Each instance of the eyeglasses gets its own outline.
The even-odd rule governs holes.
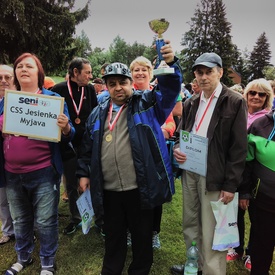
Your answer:
[[[10,75],[0,75],[0,80],[1,82],[4,78],[5,81],[8,81],[12,79],[14,77]]]
[[[264,97],[268,95],[264,92],[249,91],[248,94],[252,96],[256,96],[258,94],[259,97]]]

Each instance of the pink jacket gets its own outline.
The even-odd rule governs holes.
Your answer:
[[[270,112],[271,111],[267,109],[263,109],[259,111],[251,114],[248,112],[247,128],[247,130],[252,123],[253,122],[258,118]]]

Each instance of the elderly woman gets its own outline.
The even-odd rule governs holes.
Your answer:
[[[254,120],[270,111],[272,107],[273,97],[273,91],[270,84],[266,79],[262,78],[258,79],[256,79],[248,83],[244,91],[244,96],[247,101],[248,111],[248,119],[247,128],[249,127]]]
[[[272,111],[259,118],[253,122],[248,130],[248,153],[243,182],[240,191],[240,207],[245,210],[253,203],[253,210],[250,214],[251,224],[251,241],[250,246],[251,264],[251,275],[268,275],[270,267],[272,262],[275,243],[275,191],[274,187],[275,181],[275,163],[274,159],[275,151],[275,114],[273,109]]]
[[[4,163],[1,162],[5,170],[7,195],[10,206],[11,215],[14,222],[14,227],[16,243],[15,247],[17,254],[17,262],[6,271],[5,275],[13,275],[20,272],[33,262],[31,255],[34,248],[34,225],[39,234],[40,246],[41,275],[53,275],[55,271],[55,259],[58,243],[58,215],[59,189],[62,172],[62,163],[59,145],[58,143],[51,142],[33,139],[23,136],[17,136],[9,134],[3,134],[3,150],[0,154],[4,156]],[[40,61],[36,56],[30,53],[24,53],[16,59],[14,66],[14,82],[18,91],[23,91],[32,94],[40,94],[54,96],[60,96],[57,94],[44,88],[44,71]],[[69,142],[72,138],[75,131],[70,121],[66,103],[64,106],[64,113],[58,114],[56,122],[61,131],[61,142]],[[3,117],[5,113],[0,117],[0,131],[2,131]]]
[[[153,86],[149,83],[153,76],[153,67],[150,60],[142,56],[138,56],[130,65],[130,69],[133,80],[133,85],[135,89],[142,91],[148,90],[152,90]],[[161,205],[154,208],[153,231],[152,243],[152,247],[159,249],[161,246],[159,237],[161,221],[162,213],[162,205]],[[160,125],[165,139],[167,140],[172,137],[176,128],[176,124],[174,120],[172,111],[166,120],[166,122],[162,125]],[[131,243],[129,234],[128,236],[128,245]]]
[[[248,108],[248,112],[247,129],[257,119],[261,117],[270,112],[272,106],[273,96],[273,92],[270,84],[266,79],[260,78],[261,79],[256,79],[248,83],[244,91],[244,98],[246,99]],[[238,216],[238,224],[240,240],[240,246],[234,250],[230,250],[227,256],[227,260],[230,261],[236,260],[242,258],[244,253],[244,235],[245,229],[244,216],[246,208],[243,209],[239,207]],[[244,259],[245,268],[251,271],[250,247],[252,243],[253,228],[252,225],[250,231],[249,244],[246,249]],[[249,208],[248,207],[251,224],[253,223],[253,214],[252,216],[253,208],[253,202],[251,202]]]

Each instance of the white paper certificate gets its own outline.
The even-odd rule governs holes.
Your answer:
[[[207,138],[194,134],[182,130],[180,134],[180,151],[186,154],[187,158],[187,159],[184,163],[179,165],[179,167],[185,170],[193,172],[203,176],[206,176],[207,166],[207,162],[208,142],[208,138]]]

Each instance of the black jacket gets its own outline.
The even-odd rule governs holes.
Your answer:
[[[241,181],[243,172],[245,165],[245,161],[247,150],[247,104],[242,96],[223,85],[222,90],[217,102],[209,125],[207,134],[208,142],[207,170],[206,181],[206,187],[208,191],[218,191],[222,190],[234,193]],[[191,131],[195,121],[196,113],[198,109],[201,96],[197,95],[186,100],[184,104],[181,129],[187,131]]]
[[[69,93],[67,85],[67,81],[56,84],[51,90],[64,97],[68,107],[70,117],[74,127],[76,131],[72,143],[74,147],[78,147],[81,143],[81,140],[85,130],[85,123],[87,119],[94,107],[98,105],[97,100],[96,93],[94,88],[92,84],[87,84],[89,85],[84,87],[84,98],[81,110],[79,116],[80,120],[81,120],[80,124],[75,124],[75,120],[77,116],[74,107],[73,102]],[[76,103],[77,108],[80,102],[81,90],[82,87],[78,87],[77,83],[70,80],[70,84],[72,89],[73,97]]]

